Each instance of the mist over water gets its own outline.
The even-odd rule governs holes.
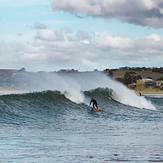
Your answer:
[[[109,97],[113,99],[114,100],[126,105],[134,106],[134,107],[150,109],[155,110],[155,107],[152,105],[150,101],[147,101],[142,95],[141,97],[137,95],[122,84],[116,81],[102,73],[98,72],[84,72],[80,73],[60,73],[62,74],[54,73],[42,73],[30,74],[26,73],[24,74],[26,81],[25,85],[25,89],[30,92],[49,90],[55,90],[59,91],[67,97],[67,98],[76,103],[84,103],[88,104],[88,103],[90,99],[85,98],[84,92],[87,91],[93,90],[99,88],[109,88],[108,91]],[[23,87],[19,87],[24,89],[24,85],[22,84]]]

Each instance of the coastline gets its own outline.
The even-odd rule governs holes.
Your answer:
[[[141,93],[141,95],[163,95],[163,90],[153,89],[145,89],[143,90],[135,90],[133,91],[137,94]]]
[[[6,89],[5,91],[5,89],[1,90],[0,88],[0,95],[11,94],[17,94],[28,93],[30,91],[17,90],[10,90]]]
[[[142,95],[147,95],[145,94],[150,95],[163,95],[163,90],[155,89],[144,89],[140,90],[134,90],[132,91],[139,95],[140,92],[141,94]],[[21,90],[7,89],[0,89],[0,95],[11,94],[16,94],[29,93],[30,91]]]

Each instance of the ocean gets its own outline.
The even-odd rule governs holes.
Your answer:
[[[0,94],[0,162],[5,163],[9,162],[20,163],[33,163],[37,162],[42,163],[92,163],[103,163],[130,162],[134,163],[139,162],[143,163],[150,162],[163,162],[163,95],[144,95],[140,96],[135,93],[116,81],[100,73],[84,73],[80,74],[66,74],[56,75],[58,74],[39,75],[32,78],[29,82],[35,82],[35,87],[25,87],[30,92],[19,94]],[[89,105],[92,96],[98,103],[99,108],[104,109],[104,111],[92,111]]]

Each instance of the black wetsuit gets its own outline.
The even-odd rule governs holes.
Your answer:
[[[93,107],[97,106],[95,107],[98,108],[97,101],[94,99],[93,98],[90,102],[90,106],[93,101]]]

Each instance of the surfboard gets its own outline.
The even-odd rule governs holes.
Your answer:
[[[94,110],[99,111],[104,111],[104,109],[96,108],[93,107]]]

